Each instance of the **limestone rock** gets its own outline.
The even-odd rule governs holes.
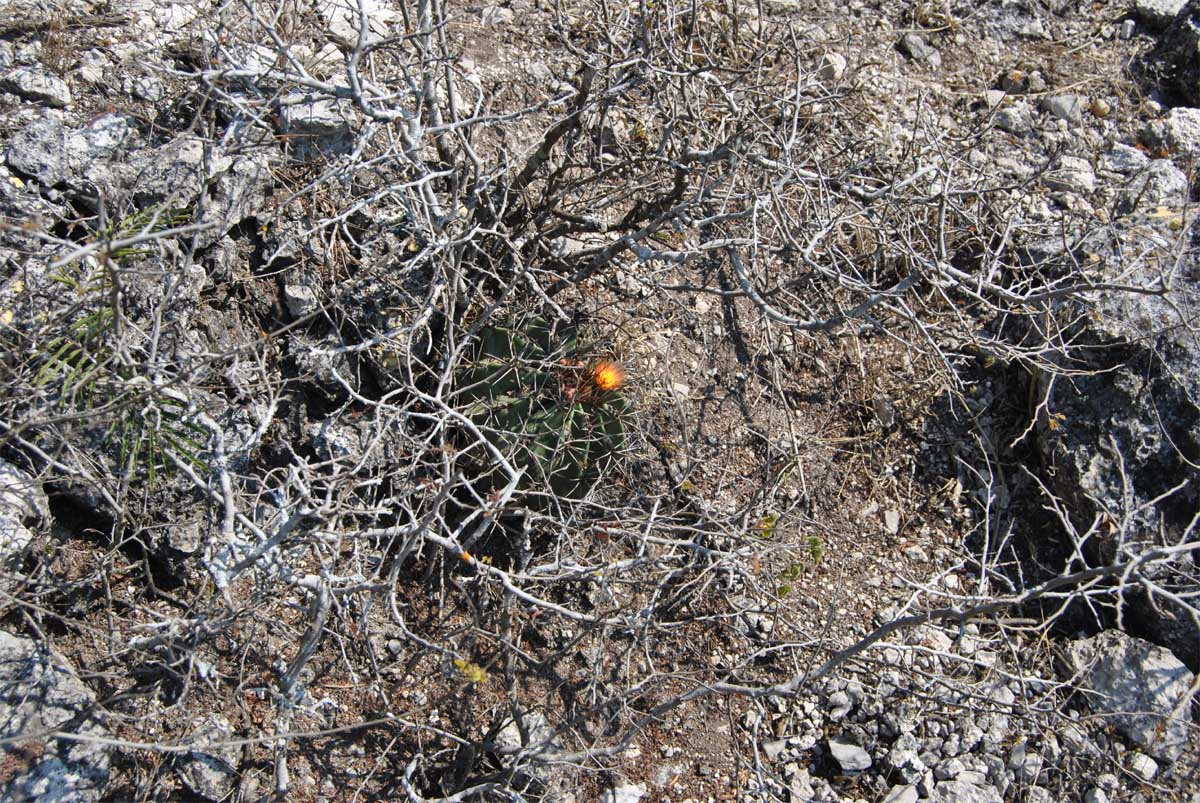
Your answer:
[[[1077,123],[1081,121],[1083,112],[1088,106],[1087,98],[1076,94],[1051,95],[1041,101],[1041,108],[1055,118],[1070,122]]]
[[[910,32],[903,35],[898,42],[896,47],[904,55],[915,61],[926,63],[936,67],[941,65],[941,56],[937,49],[931,46],[918,34]]]
[[[48,523],[50,516],[47,498],[39,483],[19,468],[0,459],[0,563],[6,562],[20,554],[32,541],[33,533],[28,527]]]
[[[1200,0],[1189,0],[1174,18],[1148,58],[1150,68],[1162,77],[1164,86],[1177,94],[1184,103],[1194,106],[1200,106]]]
[[[235,791],[239,778],[237,768],[240,758],[241,748],[219,744],[231,740],[234,734],[227,720],[219,716],[212,716],[205,720],[193,731],[192,738],[193,743],[211,742],[214,746],[203,749],[194,750],[176,760],[175,765],[182,781],[193,793],[207,799],[217,801],[227,799]]]
[[[637,803],[645,796],[646,792],[644,785],[638,784],[622,784],[602,792],[600,799],[601,803]]]
[[[1082,194],[1092,192],[1095,188],[1095,173],[1087,160],[1078,157],[1064,156],[1059,159],[1055,168],[1044,177],[1044,182],[1048,188],[1058,191]]]
[[[353,149],[352,114],[345,104],[329,98],[311,98],[303,93],[294,93],[284,99],[280,115],[281,131],[286,135],[291,157],[297,161],[308,162],[326,156],[350,153]]]
[[[7,158],[8,165],[16,171],[32,178],[45,187],[51,187],[66,180],[68,173],[66,154],[66,129],[57,113],[48,112],[15,133],[9,143]]]
[[[844,772],[855,772],[865,770],[871,767],[872,761],[870,754],[862,748],[851,743],[834,739],[830,739],[828,744],[830,752],[835,760]]]
[[[1186,4],[1186,0],[1137,0],[1134,7],[1134,15],[1151,31],[1161,31],[1167,28]]]
[[[95,697],[64,661],[34,641],[0,631],[0,738],[61,728],[82,736],[107,737],[108,733],[94,712]],[[95,803],[102,798],[109,778],[109,747],[92,741],[51,739],[16,742],[0,745],[0,764],[7,769],[0,777],[0,799],[41,803]]]
[[[1190,706],[1176,711],[1195,677],[1170,651],[1117,631],[1105,631],[1091,638],[1072,642],[1067,649],[1073,668],[1081,676],[1081,685],[1088,690],[1089,704],[1094,711],[1112,716],[1112,721],[1121,732],[1153,756],[1170,761],[1177,759],[1185,748],[1191,721]]]
[[[957,780],[937,783],[928,799],[932,803],[1003,803],[1003,799],[999,791],[991,786],[980,786]]]
[[[1180,208],[1187,202],[1189,191],[1189,183],[1186,175],[1168,159],[1158,159],[1150,162],[1144,171],[1133,177],[1125,188],[1121,191],[1118,207],[1125,214],[1137,208],[1148,210],[1161,206]]]
[[[1200,155],[1200,108],[1177,107],[1170,110],[1164,118],[1149,122],[1142,132],[1142,139],[1151,147],[1166,149],[1179,154]]]
[[[39,101],[54,107],[64,108],[71,104],[72,96],[67,83],[53,73],[38,67],[18,67],[5,74],[0,80],[0,87],[30,100]]]
[[[359,0],[319,0],[316,4],[317,10],[325,20],[330,38],[341,47],[354,47],[358,41],[364,16],[360,11]],[[401,15],[385,0],[363,0],[362,9],[365,13],[366,31],[368,39],[379,38],[388,34],[393,24],[401,19]]]
[[[841,80],[845,72],[847,65],[847,61],[845,57],[839,53],[835,52],[830,52],[823,55],[817,67],[817,75],[819,80],[826,83],[831,83]]]
[[[1015,136],[1025,136],[1033,130],[1033,115],[1027,102],[1023,101],[1018,101],[1009,106],[1005,106],[996,111],[994,118],[996,127]]]
[[[1104,155],[1101,163],[1103,168],[1110,171],[1123,174],[1129,174],[1134,173],[1146,167],[1151,162],[1150,157],[1138,149],[1125,144],[1117,143],[1112,148],[1109,153]]]

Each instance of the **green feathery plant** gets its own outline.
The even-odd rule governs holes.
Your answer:
[[[190,420],[189,404],[181,397],[154,387],[137,362],[119,345],[119,299],[114,291],[113,265],[121,261],[148,255],[147,248],[125,247],[106,251],[100,260],[80,260],[69,264],[50,278],[76,301],[60,313],[57,331],[51,330],[49,338],[31,348],[31,386],[40,393],[53,392],[55,404],[66,413],[95,415],[95,421],[109,421],[99,441],[113,462],[114,472],[126,482],[143,472],[152,483],[163,469],[172,467],[172,456],[203,469],[199,456],[208,432]],[[154,232],[187,222],[188,211],[150,208],[135,213],[113,224],[102,236],[108,240],[119,240],[141,232]]]

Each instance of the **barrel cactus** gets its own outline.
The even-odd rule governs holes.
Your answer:
[[[516,468],[525,470],[519,488],[534,495],[540,492],[575,499],[583,497],[619,456],[624,445],[628,404],[621,391],[625,376],[618,362],[589,355],[573,326],[554,326],[539,316],[499,325],[482,332],[472,360],[457,378],[459,408]],[[505,484],[506,478],[481,443],[469,444],[466,451],[478,460],[482,484],[493,488]]]

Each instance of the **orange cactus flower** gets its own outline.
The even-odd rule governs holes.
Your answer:
[[[625,379],[625,372],[618,363],[611,361],[603,361],[598,363],[592,368],[591,377],[596,387],[602,391],[614,391],[622,387]]]

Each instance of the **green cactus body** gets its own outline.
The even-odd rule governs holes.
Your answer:
[[[554,331],[543,318],[533,318],[520,325],[497,326],[482,333],[474,361],[458,375],[459,408],[515,466],[526,471],[520,489],[533,492],[546,491],[569,498],[581,498],[592,488],[605,469],[612,464],[625,444],[624,417],[628,410],[626,400],[618,392],[599,392],[586,386],[587,378],[576,359],[578,339],[574,328]],[[504,483],[505,478],[479,444],[471,444],[467,451],[479,459],[481,481],[489,490]]]

